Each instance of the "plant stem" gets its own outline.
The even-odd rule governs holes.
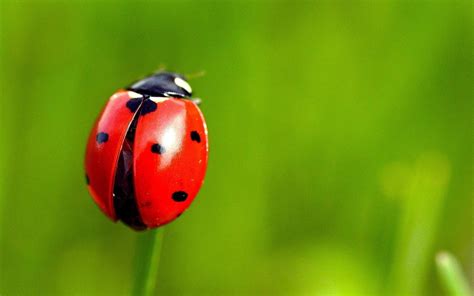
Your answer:
[[[469,287],[460,267],[459,264],[453,255],[447,252],[439,252],[436,257],[436,262],[438,270],[439,275],[448,295],[459,296],[467,296],[471,295],[469,291]]]
[[[154,295],[159,266],[160,256],[164,230],[161,227],[138,235],[135,263],[135,277],[133,291],[133,295],[140,296],[150,296]]]

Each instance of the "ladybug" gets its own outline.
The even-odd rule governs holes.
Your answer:
[[[192,89],[183,75],[167,72],[159,72],[136,82],[124,89],[120,89],[110,97],[92,129],[88,140],[85,159],[86,180],[89,191],[98,207],[113,221],[119,220],[137,231],[158,227],[173,221],[189,206],[196,196],[203,182],[207,166],[208,156],[208,135],[205,120],[198,106],[200,99],[191,99]]]

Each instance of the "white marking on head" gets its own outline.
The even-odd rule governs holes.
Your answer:
[[[140,94],[132,91],[128,91],[128,93],[129,97],[133,99],[136,98],[141,98],[144,96]]]
[[[149,99],[156,103],[164,102],[165,101],[170,99],[166,97],[149,97]]]
[[[184,80],[179,77],[177,77],[174,79],[174,83],[178,86],[182,88],[188,92],[188,93],[192,93],[192,89],[190,85]]]

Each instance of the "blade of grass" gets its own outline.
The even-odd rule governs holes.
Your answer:
[[[428,276],[432,255],[430,249],[435,240],[436,230],[441,207],[445,199],[450,177],[450,163],[446,156],[436,151],[432,152],[427,151],[422,153],[418,158],[411,169],[400,200],[402,212],[400,217],[397,238],[395,245],[391,275],[391,289],[395,295],[423,295],[424,284]]]
[[[459,296],[467,296],[471,295],[469,289],[468,283],[463,275],[462,271],[458,262],[452,254],[442,251],[444,252],[439,252],[436,256],[436,263],[439,276],[446,291],[448,295]]]
[[[164,230],[161,228],[151,230],[144,233],[140,233],[137,241],[138,243],[136,252],[135,267],[135,276],[133,290],[133,295],[140,296],[150,296],[154,294],[158,272]]]

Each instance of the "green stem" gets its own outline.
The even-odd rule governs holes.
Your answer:
[[[459,264],[453,255],[447,252],[439,252],[436,257],[436,262],[440,278],[445,288],[448,295],[459,296],[467,296],[471,295],[469,291],[469,287],[466,280],[463,275],[462,271]]]
[[[160,228],[138,234],[138,243],[136,252],[135,267],[135,278],[133,290],[133,295],[140,296],[150,296],[154,295],[159,266],[160,256],[164,230]]]

